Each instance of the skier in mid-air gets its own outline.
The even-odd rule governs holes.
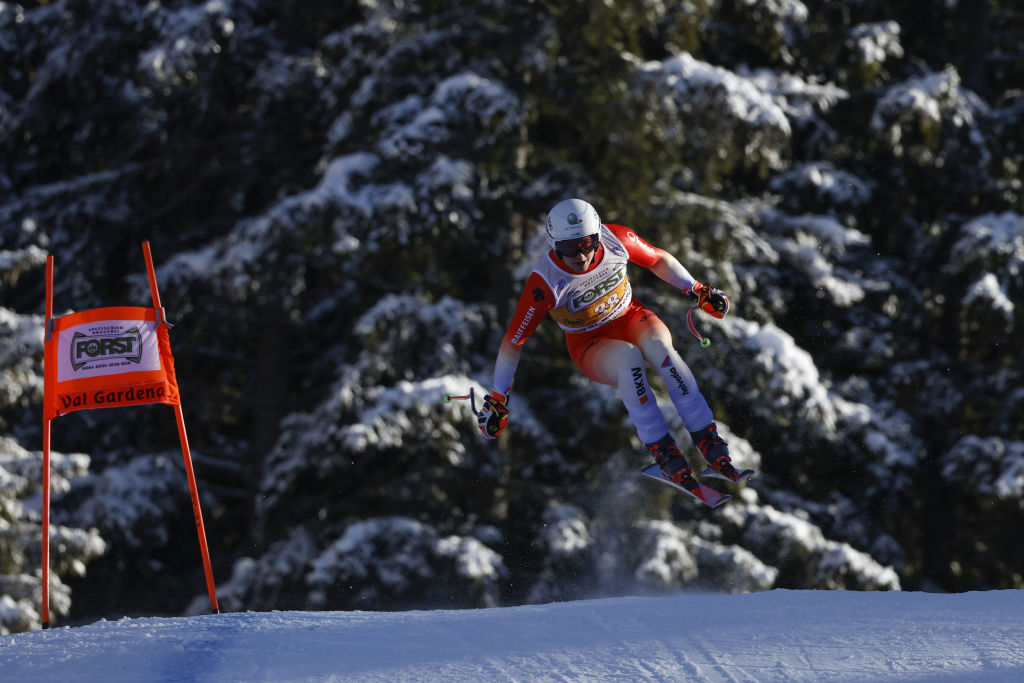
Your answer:
[[[647,380],[646,367],[655,368],[664,381],[672,401],[696,448],[711,466],[701,474],[738,482],[753,472],[739,472],[732,466],[727,445],[718,433],[710,407],[699,390],[693,374],[673,346],[671,332],[658,316],[633,297],[626,265],[634,262],[695,299],[700,309],[719,319],[729,311],[729,299],[720,291],[697,281],[673,255],[644,241],[630,228],[613,224],[602,224],[594,207],[580,199],[566,199],[552,208],[546,218],[546,233],[551,248],[527,278],[514,315],[502,340],[495,366],[492,393],[484,398],[484,408],[478,415],[482,433],[491,440],[505,429],[509,417],[507,398],[524,344],[548,313],[564,331],[569,354],[583,375],[597,382],[616,386],[641,441],[645,443],[665,477],[689,490],[699,486],[671,434]]]

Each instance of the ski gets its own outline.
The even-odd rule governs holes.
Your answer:
[[[756,471],[749,469],[741,470],[733,468],[731,475],[722,473],[715,470],[709,466],[708,468],[701,472],[699,476],[703,478],[715,478],[737,484],[745,481],[754,475]]]
[[[731,499],[730,495],[721,493],[694,480],[693,486],[689,488],[683,486],[664,476],[659,465],[655,463],[641,470],[641,474],[677,489],[691,496],[712,509],[721,505]]]

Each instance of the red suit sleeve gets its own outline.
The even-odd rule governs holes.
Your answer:
[[[607,228],[616,236],[626,249],[631,262],[646,268],[650,268],[659,260],[663,250],[653,246],[637,235],[635,231],[625,226],[613,224],[606,224]]]
[[[661,279],[684,291],[688,291],[693,287],[695,280],[685,267],[672,255],[668,252],[647,242],[636,234],[632,229],[620,225],[606,224],[607,228],[616,236],[623,245],[628,253],[630,262],[649,269]]]
[[[554,306],[554,296],[549,286],[541,276],[534,271],[526,281],[515,312],[502,340],[495,366],[493,390],[506,395],[510,387],[517,367],[523,344],[535,331],[544,317]]]

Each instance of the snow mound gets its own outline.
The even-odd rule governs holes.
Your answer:
[[[186,618],[142,618],[19,634],[0,639],[0,662],[5,680],[146,681],[370,681],[593,680],[788,681],[919,679],[1017,681],[1024,675],[1024,591],[1008,591],[947,595],[891,592],[777,591],[740,595],[687,594],[663,598],[634,597],[531,606],[460,611],[235,613]]]

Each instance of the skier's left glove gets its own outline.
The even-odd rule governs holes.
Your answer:
[[[508,397],[497,391],[492,391],[492,394],[485,396],[483,400],[483,405],[477,416],[480,429],[487,439],[495,439],[507,426],[509,411],[507,405]]]
[[[696,299],[697,305],[702,311],[716,318],[721,319],[729,312],[730,306],[730,302],[727,296],[722,291],[697,281],[688,293],[691,297]]]

